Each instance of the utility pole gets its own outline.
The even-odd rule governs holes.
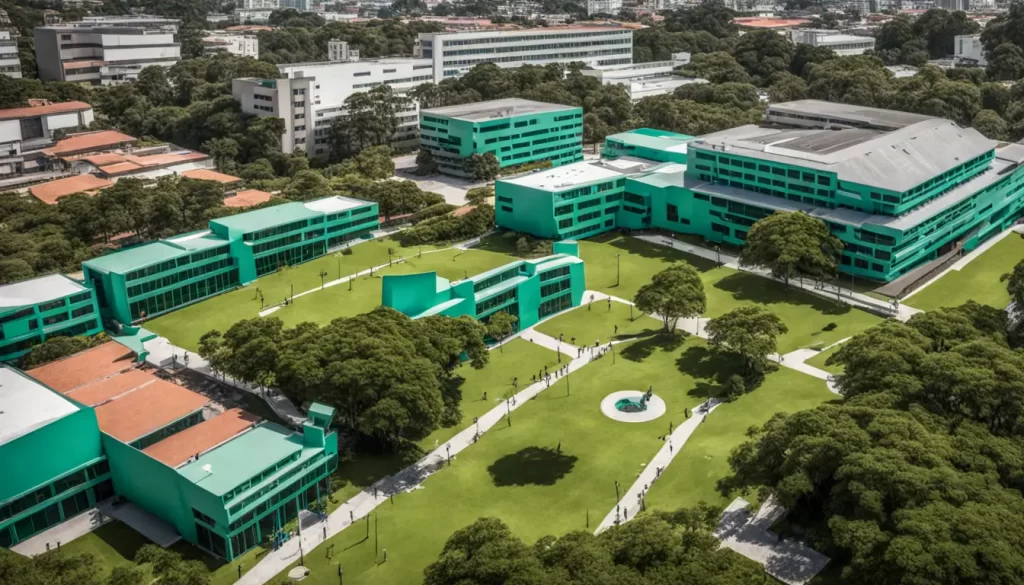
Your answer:
[[[620,282],[620,258],[621,254],[617,253],[616,256],[616,269],[617,273],[616,280],[616,286],[619,286]]]

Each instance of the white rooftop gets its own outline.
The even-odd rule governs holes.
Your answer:
[[[8,443],[52,422],[78,411],[78,407],[70,401],[36,381],[7,366],[0,366],[0,445]]]
[[[340,196],[335,196],[308,202],[304,204],[307,209],[324,213],[333,213],[347,210],[366,205],[366,202]]]
[[[641,172],[652,166],[651,162],[629,157],[621,157],[616,159],[608,160],[579,162],[509,179],[501,179],[502,182],[528,187],[552,191],[562,190],[568,188],[597,181],[610,180]]]
[[[0,309],[28,306],[53,300],[87,290],[86,287],[60,274],[52,274],[14,283],[0,286]]]

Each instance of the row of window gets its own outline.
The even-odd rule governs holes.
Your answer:
[[[486,300],[476,304],[476,314],[479,316],[487,312],[512,300],[517,299],[517,289],[514,287]]]
[[[508,280],[518,275],[519,271],[519,266],[492,276],[484,280],[474,283],[474,292],[479,292]]]
[[[275,253],[266,255],[256,259],[256,270],[257,276],[261,276],[279,269],[284,266],[296,265],[325,254],[325,245],[322,240],[318,240],[311,243],[295,247]]]
[[[446,50],[444,54],[446,66],[450,62],[449,57],[476,55],[514,54],[545,50],[584,49],[601,46],[611,46],[627,44],[632,44],[629,38],[615,38],[613,39],[585,42],[566,42],[512,46],[450,50]]]
[[[557,282],[542,286],[541,289],[541,297],[544,298],[568,289],[571,287],[571,279],[564,279]]]
[[[153,291],[208,274],[232,266],[234,262],[232,258],[225,258],[215,262],[175,272],[164,277],[128,287],[128,297],[131,298],[143,295]]]
[[[129,272],[125,277],[126,282],[130,282],[137,279],[150,276],[184,266],[191,263],[196,263],[220,255],[228,255],[229,246],[225,245],[184,256],[140,269]]]
[[[522,55],[498,57],[491,57],[455,60],[444,60],[444,66],[471,66],[480,63],[500,63],[522,62],[526,63],[535,62],[548,62],[554,60],[584,60],[590,57],[601,55],[632,55],[632,46],[627,46],[621,48],[596,51],[580,51],[568,53],[554,53]]]
[[[47,485],[40,488],[31,493],[6,503],[0,506],[0,521],[6,520],[15,516],[20,513],[87,482],[97,479],[109,473],[109,464],[104,460],[85,468],[68,474]]]
[[[237,268],[172,290],[130,303],[130,312],[133,321],[147,316],[151,316],[165,312],[189,303],[224,291],[237,285],[239,277]]]

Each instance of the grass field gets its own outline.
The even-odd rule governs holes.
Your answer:
[[[581,255],[585,262],[588,287],[631,301],[641,286],[649,282],[652,276],[676,261],[684,260],[690,263],[700,272],[707,298],[707,310],[703,317],[714,318],[741,306],[760,305],[779,316],[790,331],[779,338],[779,351],[785,353],[802,347],[825,346],[863,330],[881,321],[880,317],[785,285],[763,277],[718,266],[714,262],[619,234],[607,234],[581,242]],[[621,272],[619,284],[615,285],[617,256]]]
[[[1015,265],[1024,259],[1024,239],[1015,234],[1010,234],[969,263],[962,270],[949,272],[919,292],[906,298],[904,302],[909,306],[925,311],[939,308],[959,306],[969,300],[1001,309],[1005,308],[1010,301],[1005,282],[999,281],[1002,275],[1012,272]]]
[[[838,351],[841,346],[837,345],[821,352],[805,362],[810,365],[826,371],[833,374],[840,374],[844,371],[844,367],[841,365],[826,365],[825,363],[829,357]]]
[[[366,242],[353,247],[351,255],[333,254],[265,276],[249,285],[167,314],[146,322],[145,327],[167,338],[177,345],[197,352],[199,338],[213,328],[225,331],[238,321],[258,316],[261,307],[256,288],[263,293],[266,304],[280,303],[294,289],[295,295],[313,289],[321,285],[320,271],[327,272],[326,280],[331,281],[388,262],[388,248],[392,250],[394,259],[404,255],[407,261],[387,268],[382,273],[401,273],[436,270],[446,278],[461,278],[467,273],[471,275],[513,261],[512,257],[491,252],[448,250],[416,257],[420,248],[403,248],[393,240],[384,239]],[[296,303],[273,313],[290,326],[306,320],[325,323],[339,316],[350,316],[373,309],[381,303],[381,279],[376,274],[357,278],[350,292],[347,283],[296,299]],[[424,253],[435,248],[423,246]]]
[[[776,413],[804,410],[839,397],[828,391],[823,381],[786,368],[782,368],[768,376],[761,387],[733,402],[720,405],[697,429],[668,468],[649,490],[646,502],[649,509],[673,510],[703,501],[712,504],[727,504],[731,497],[722,496],[716,488],[717,481],[730,473],[728,459],[731,450],[747,439],[746,432],[749,427],[763,424]]]
[[[330,544],[307,554],[306,563],[313,573],[306,581],[313,584],[335,584],[338,564],[343,565],[346,584],[419,583],[424,567],[435,560],[449,534],[483,516],[498,516],[516,533],[530,542],[546,534],[559,534],[578,529],[593,528],[616,503],[614,481],[628,485],[659,447],[669,421],[682,422],[684,408],[691,408],[719,389],[714,377],[732,364],[710,356],[702,339],[654,336],[628,343],[615,362],[604,358],[558,382],[512,414],[512,425],[491,430],[477,444],[460,454],[450,468],[442,469],[416,489],[380,506],[368,524],[358,523],[328,541],[334,544],[332,560],[326,557]],[[600,413],[600,402],[608,393],[622,389],[645,388],[652,382],[669,405],[669,415],[648,423],[634,424],[614,422]],[[388,550],[388,562],[382,562],[384,548]]]
[[[632,309],[633,320],[630,319],[631,307],[622,303],[612,301],[610,305],[605,301],[596,301],[588,308],[587,299],[584,299],[584,305],[548,320],[536,327],[537,330],[557,339],[561,333],[564,337],[564,341],[569,343],[574,336],[578,346],[592,345],[596,340],[606,344],[610,339],[623,340],[639,336],[646,336],[662,328],[662,322],[642,314],[639,310]]]

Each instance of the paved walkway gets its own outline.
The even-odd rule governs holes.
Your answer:
[[[706,417],[721,403],[717,399],[708,400],[709,408],[702,412],[696,408],[692,410],[691,417],[674,429],[663,446],[654,456],[630,487],[626,490],[621,499],[602,521],[595,532],[600,532],[634,518],[644,508],[643,500],[648,490],[660,476],[663,471],[680,452],[689,438]]]
[[[737,498],[725,509],[714,535],[722,541],[722,545],[742,555],[763,565],[768,574],[789,585],[804,585],[825,567],[831,559],[800,542],[792,539],[781,539],[769,530],[773,524],[785,515],[786,510],[769,498],[753,516],[749,511],[749,503],[741,498]]]
[[[97,529],[112,520],[96,508],[92,508],[64,522],[60,523],[17,544],[10,549],[19,554],[30,557],[46,552],[52,548],[56,549],[59,543],[66,544]]]
[[[848,304],[874,313],[896,318],[904,322],[920,310],[901,304],[896,308],[889,303],[848,289],[838,288],[834,285],[825,283],[820,289],[813,280],[790,280],[789,286],[826,298],[833,299],[838,297]],[[659,235],[637,235],[636,238],[647,242],[672,248],[719,263],[729,268],[754,274],[777,281],[768,270],[757,268],[739,266],[738,257]]]

